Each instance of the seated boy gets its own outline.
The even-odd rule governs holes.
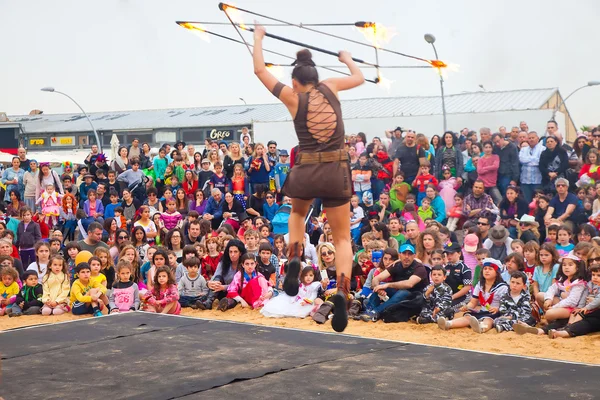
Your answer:
[[[423,324],[436,322],[438,318],[442,316],[448,318],[452,318],[454,314],[452,307],[452,297],[453,293],[451,287],[445,283],[446,275],[446,269],[442,266],[433,266],[431,273],[431,278],[432,282],[425,288],[423,294],[425,298],[426,304],[422,310],[420,316],[415,320],[419,324]]]
[[[209,291],[205,278],[199,273],[200,265],[200,260],[196,257],[185,258],[183,264],[187,270],[185,274],[181,278],[178,284],[179,298],[179,302],[182,307],[188,307],[195,309],[206,310],[205,302]]]
[[[272,247],[269,242],[264,242],[259,245],[259,257],[257,263],[256,270],[264,276],[269,282],[271,286],[276,286],[276,265],[272,264],[271,257],[273,253]]]
[[[70,298],[73,315],[79,315],[92,314],[97,317],[102,315],[103,303],[99,300],[101,296],[107,292],[107,289],[96,280],[91,280],[91,271],[88,263],[82,262],[76,266],[75,270],[78,276],[78,280],[75,280],[71,288]]]
[[[38,283],[38,275],[36,271],[31,270],[27,270],[22,276],[24,283],[18,295],[17,293],[15,302],[12,306],[12,316],[19,316],[23,314],[28,315],[33,315],[40,314],[43,304],[41,300],[43,293],[42,285]]]

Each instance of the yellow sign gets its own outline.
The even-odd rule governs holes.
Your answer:
[[[41,138],[37,138],[35,139],[30,139],[29,141],[29,145],[32,146],[43,146],[45,142],[45,139]]]
[[[61,137],[52,137],[51,140],[51,146],[59,146],[57,147],[64,146],[74,146],[75,144],[75,136],[65,136]]]

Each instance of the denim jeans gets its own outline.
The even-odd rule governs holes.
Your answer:
[[[529,203],[532,201],[534,194],[536,190],[541,189],[541,184],[521,184],[521,190],[523,194],[524,199]]]
[[[376,178],[375,178],[371,180],[371,184],[373,195],[373,201],[375,202],[379,200],[379,196],[383,191],[385,187],[385,182]]]
[[[377,293],[373,292],[371,296],[369,297],[367,306],[366,307],[367,311],[374,311],[379,315],[386,309],[394,305],[399,303],[409,297],[410,293],[408,290],[402,289],[395,289],[389,288],[384,290],[390,299],[385,302],[381,300]]]
[[[501,195],[504,196],[506,192],[507,187],[510,185],[511,178],[507,176],[498,176],[497,183],[497,185],[496,185],[499,190]]]
[[[197,297],[191,296],[185,296],[181,295],[179,299],[179,302],[182,307],[188,307],[197,302],[195,301],[199,301],[203,302],[206,301],[207,297],[206,295],[204,296],[195,296]]]

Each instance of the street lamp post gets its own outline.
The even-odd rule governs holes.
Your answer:
[[[102,152],[102,146],[97,132],[91,120],[87,114],[79,104],[71,97],[65,93],[55,90],[54,87],[45,87],[40,90],[42,91],[62,94],[68,98],[76,104],[84,115],[88,121],[94,133],[99,151],[101,154]]]
[[[445,133],[447,130],[447,117],[445,104],[444,81],[441,71],[439,75],[440,77],[440,84],[442,104],[443,118],[443,129]],[[435,43],[436,39],[434,35],[429,33],[424,35],[424,38],[426,42],[432,45],[434,52],[436,60],[439,60],[437,50],[434,43]]]
[[[558,105],[553,111],[552,118],[552,120],[555,120],[555,115],[571,96],[580,90],[587,87],[596,86],[600,85],[600,81],[589,81],[587,84],[580,87],[576,89],[572,92],[560,103]]]
[[[247,105],[246,100],[245,102],[244,98],[239,97],[239,101],[240,100],[246,105]]]

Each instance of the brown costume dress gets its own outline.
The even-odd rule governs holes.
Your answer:
[[[305,93],[298,93],[299,104],[294,124],[299,143],[299,152],[296,158],[296,162],[286,179],[283,189],[284,194],[293,198],[309,200],[316,198],[322,199],[324,207],[337,207],[349,202],[352,194],[351,175],[347,153],[344,149],[345,137],[340,103],[337,97],[326,85],[319,83],[316,87]],[[274,88],[272,92],[278,98],[284,86],[280,81]]]

